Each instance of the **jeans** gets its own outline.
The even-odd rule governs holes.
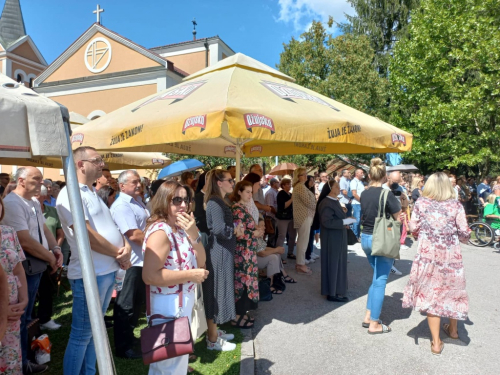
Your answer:
[[[350,203],[346,203],[345,205],[347,210],[346,215],[346,217],[351,217],[352,215],[352,204]]]
[[[357,238],[360,238],[360,227],[361,209],[361,205],[359,204],[353,204],[352,207],[352,216],[356,219],[356,223],[352,223],[352,229]]]
[[[83,279],[69,280],[72,289],[73,297],[72,322],[70,335],[63,362],[63,375],[87,375],[96,373],[96,356],[89,315],[84,288]],[[96,277],[100,302],[101,302],[103,317],[107,309],[111,300],[116,272]]]
[[[374,271],[372,283],[368,291],[367,310],[370,310],[370,319],[374,321],[380,320],[379,319],[384,299],[387,280],[389,274],[394,261],[393,259],[381,256],[371,256],[373,234],[372,235],[361,233],[361,246],[366,255],[369,262]]]
[[[32,275],[26,275],[27,282],[28,296],[28,303],[25,309],[24,313],[21,317],[21,323],[20,332],[22,355],[22,362],[24,366],[28,361],[28,352],[29,348],[28,337],[28,332],[27,327],[32,320],[32,314],[37,293],[41,278],[43,273]]]

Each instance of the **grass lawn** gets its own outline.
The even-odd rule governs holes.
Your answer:
[[[239,375],[240,367],[240,356],[241,344],[243,337],[239,329],[235,329],[228,324],[221,328],[234,334],[235,338],[232,342],[237,344],[236,350],[232,352],[225,352],[211,351],[207,350],[204,335],[195,343],[195,354],[197,357],[196,361],[189,363],[194,370],[193,374],[202,374],[213,375],[218,374]],[[53,319],[63,325],[58,331],[44,331],[49,337],[52,344],[51,357],[47,374],[58,375],[63,374],[63,362],[64,352],[69,338],[71,323],[72,296],[71,291],[67,291],[61,286],[59,297],[54,297],[54,312]],[[137,360],[127,360],[114,357],[117,374],[127,374],[140,375],[148,373],[148,366],[144,365],[141,359]],[[145,327],[146,323],[145,315],[139,322],[140,326],[135,329],[135,333],[136,337],[140,337],[140,330]],[[113,334],[112,328],[107,330],[113,354],[114,353]],[[112,315],[112,308],[108,310],[107,315]],[[65,284],[69,290],[69,285],[65,279]]]

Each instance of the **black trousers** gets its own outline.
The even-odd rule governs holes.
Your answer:
[[[53,304],[54,284],[55,282],[53,278],[55,274],[51,276],[50,272],[52,269],[51,267],[47,267],[47,269],[42,275],[39,286],[38,291],[39,304],[38,305],[37,315],[40,324],[44,324],[50,321],[53,313]]]
[[[133,347],[134,341],[134,328],[137,326],[139,317],[143,311],[143,304],[145,301],[146,288],[142,278],[142,267],[134,266],[127,270],[124,279],[122,289],[117,295],[114,306],[114,335],[115,349],[117,354],[122,354]]]

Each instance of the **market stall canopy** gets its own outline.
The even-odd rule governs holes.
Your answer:
[[[143,151],[157,151],[184,154],[234,157],[242,151],[247,157],[302,154],[377,153],[410,151],[412,143],[412,135],[377,118],[370,116],[294,83],[292,78],[245,55],[238,53],[185,78],[180,84],[116,110],[79,128],[72,137],[73,147],[92,146],[100,150]]]
[[[0,72],[0,157],[19,158],[28,158],[34,156],[68,156],[68,151],[64,125],[61,114],[61,106],[52,100],[38,94],[23,85],[16,82]]]
[[[328,165],[326,171],[327,174],[331,174],[334,172],[339,172],[344,169],[349,170],[352,174],[356,169],[361,168],[367,173],[369,169],[369,166],[363,163],[352,158],[347,157],[342,155],[338,155],[337,158],[333,159]]]
[[[171,164],[171,160],[167,157],[160,153],[132,152],[99,152],[105,163],[105,167],[111,170],[134,169],[159,169]],[[29,158],[9,158],[1,159],[1,164],[7,165],[28,166],[51,168],[62,168],[62,163],[61,158],[53,157],[48,157],[37,156]]]

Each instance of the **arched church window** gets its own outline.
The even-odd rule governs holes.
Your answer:
[[[29,88],[33,88],[34,80],[34,78],[30,78],[29,83]]]
[[[21,74],[18,74],[16,78],[16,80],[18,83],[22,83],[23,81]]]

